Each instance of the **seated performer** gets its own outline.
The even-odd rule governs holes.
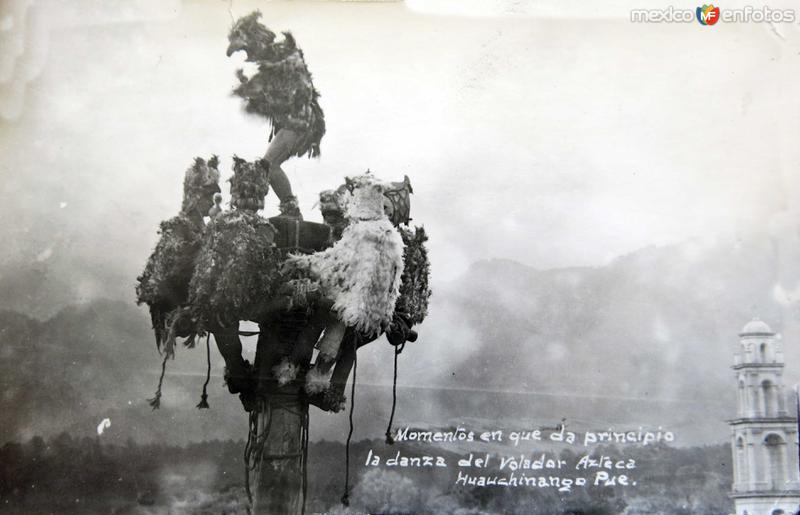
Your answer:
[[[307,377],[306,392],[313,394],[325,391],[329,382],[329,372],[339,356],[343,339],[348,326],[372,340],[390,329],[399,293],[403,263],[404,245],[400,233],[386,214],[384,193],[388,186],[369,174],[347,179],[353,189],[347,202],[346,215],[348,223],[342,232],[341,238],[328,249],[308,255],[290,255],[285,265],[287,269],[306,272],[332,304],[325,326],[324,334],[318,345],[319,353],[314,367]],[[286,382],[294,379],[293,373],[298,367],[289,362],[290,367],[279,381]]]
[[[246,77],[241,69],[236,72],[240,83],[233,93],[245,100],[245,111],[264,117],[271,125],[269,136],[270,143],[265,156],[270,166],[270,185],[280,201],[280,210],[283,216],[302,218],[296,198],[292,191],[291,185],[281,165],[292,156],[318,157],[320,152],[320,142],[325,132],[324,114],[318,102],[319,94],[313,85],[311,75],[306,66],[302,50],[298,48],[292,35],[285,31],[283,41],[276,41],[276,35],[258,21],[261,15],[256,11],[236,21],[229,35],[228,57],[240,50],[246,52],[246,61],[257,63],[258,72],[250,78]]]

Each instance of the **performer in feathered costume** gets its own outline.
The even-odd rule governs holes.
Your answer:
[[[264,159],[251,163],[234,156],[234,175],[231,179],[231,204],[234,209],[216,214],[207,227],[199,253],[189,290],[190,302],[207,328],[234,326],[241,320],[253,320],[252,308],[271,296],[278,271],[279,256],[274,244],[275,228],[256,211],[264,207],[264,198],[268,191],[269,166]]]
[[[174,350],[175,336],[190,336],[192,329],[188,327],[178,327],[182,321],[179,308],[187,303],[189,285],[194,270],[195,260],[201,245],[204,226],[203,218],[214,204],[213,198],[220,190],[218,183],[219,177],[217,156],[212,156],[207,162],[198,157],[186,172],[183,185],[184,193],[181,214],[160,223],[160,238],[142,273],[137,279],[136,295],[138,304],[145,303],[149,306],[157,347],[164,350],[169,356]]]
[[[427,315],[428,303],[431,292],[428,282],[429,272],[429,262],[425,243],[428,239],[423,227],[410,227],[410,196],[413,192],[409,178],[405,176],[403,181],[391,183],[389,188],[384,193],[386,200],[384,207],[388,217],[400,232],[404,245],[404,269],[402,274],[400,292],[395,308],[395,316],[392,324],[393,328],[407,329],[422,322]],[[391,332],[386,335],[392,345],[397,345]]]
[[[287,266],[307,271],[312,278],[319,282],[323,295],[333,301],[331,316],[319,345],[319,354],[314,367],[307,376],[306,388],[309,393],[317,393],[328,386],[327,374],[335,362],[346,326],[366,335],[375,336],[388,329],[392,322],[403,269],[403,242],[400,234],[384,212],[384,186],[368,174],[348,180],[353,190],[348,199],[346,211],[349,224],[343,231],[342,236],[331,248],[307,256],[289,256]]]
[[[245,111],[264,117],[271,125],[269,136],[270,144],[265,156],[270,165],[270,183],[280,201],[281,211],[284,215],[300,217],[300,211],[289,181],[281,165],[292,156],[318,157],[320,153],[320,142],[325,132],[324,114],[318,102],[319,94],[314,86],[301,49],[297,47],[294,37],[288,32],[283,33],[283,40],[276,42],[276,34],[259,22],[260,12],[256,11],[236,21],[229,35],[228,57],[240,50],[246,53],[246,61],[256,63],[259,71],[252,77],[248,78],[241,69],[236,72],[240,83],[233,93],[245,100]]]
[[[409,180],[406,176],[403,181],[388,183],[384,191],[384,212],[400,233],[404,243],[403,258],[404,263],[399,292],[391,325],[385,335],[390,344],[400,350],[405,342],[416,338],[413,326],[422,322],[427,314],[428,302],[431,292],[428,284],[429,268],[426,246],[427,237],[423,227],[410,227],[410,196],[413,191]],[[314,403],[326,410],[339,411],[343,406],[346,381],[353,366],[355,349],[344,345],[337,358],[330,380],[323,374],[320,359],[307,378],[306,389]],[[345,184],[336,189],[321,192],[319,204],[325,222],[333,228],[334,240],[339,239],[348,222],[346,214],[347,203],[352,182]],[[324,346],[320,344],[322,356],[325,356]],[[370,341],[362,339],[359,345]]]

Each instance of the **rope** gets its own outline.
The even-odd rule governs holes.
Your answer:
[[[165,374],[166,363],[169,357],[169,353],[165,352],[163,357],[161,371],[158,383],[157,389],[153,398],[148,399],[148,402],[152,409],[155,410],[160,408],[160,401],[162,393],[162,386]]]
[[[206,342],[207,358],[207,372],[206,379],[204,384],[200,403],[196,407],[199,409],[209,409],[209,405],[207,401],[208,396],[207,391],[207,387],[209,383],[210,379],[211,366],[210,357],[210,343],[209,345],[210,334],[207,334]]]
[[[272,407],[271,403],[262,398],[258,398],[256,409],[250,412],[249,423],[248,439],[245,446],[244,458],[245,470],[245,487],[249,502],[252,506],[253,501],[250,486],[250,472],[257,467],[261,459],[263,448],[271,426],[272,418]],[[258,417],[261,412],[266,413],[267,421],[266,426],[263,432],[259,435],[258,424]]]
[[[251,452],[251,448],[253,437],[253,413],[251,412],[248,418],[248,435],[243,454],[243,462],[245,466],[245,488],[249,504],[252,505],[252,495],[249,482],[249,467]],[[250,511],[248,507],[248,513]]]
[[[342,505],[349,508],[349,478],[350,446],[354,428],[353,417],[355,398],[356,377],[357,369],[357,351],[358,345],[357,336],[354,335],[352,339],[354,349],[353,360],[353,377],[351,389],[351,395],[349,417],[349,431],[346,443],[346,460],[345,483],[344,493],[341,499]]]
[[[392,446],[395,442],[391,434],[392,426],[396,408],[397,398],[396,391],[398,372],[398,356],[402,351],[405,344],[403,344],[398,346],[394,347],[394,366],[392,392],[392,405],[390,417],[385,435],[386,435],[386,443]]]
[[[302,446],[302,486],[302,514],[306,514],[307,490],[308,479],[307,466],[309,435],[309,416],[308,411],[306,408],[303,418],[303,425],[301,438]]]
[[[260,331],[232,331],[214,330],[213,333],[223,335],[235,335],[248,337],[252,336],[256,336],[260,334]]]

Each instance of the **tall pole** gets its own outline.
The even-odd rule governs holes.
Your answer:
[[[299,395],[282,395],[273,397],[260,406],[256,418],[256,434],[263,439],[263,444],[259,441],[254,472],[253,491],[253,513],[257,515],[276,514],[301,515],[304,511],[306,440],[308,405],[301,402]]]
[[[308,404],[301,389],[306,375],[301,372],[296,379],[284,385],[279,384],[275,376],[275,366],[299,348],[308,348],[308,356],[302,356],[302,362],[308,363],[313,347],[323,328],[304,308],[274,313],[272,317],[261,324],[255,363],[257,378],[255,410],[251,413],[250,431],[247,454],[247,466],[253,471],[252,494],[254,515],[278,514],[301,515],[305,510],[307,446],[308,442]]]

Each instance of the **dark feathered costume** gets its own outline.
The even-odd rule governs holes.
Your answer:
[[[191,328],[177,327],[186,321],[179,320],[179,308],[187,303],[189,286],[195,265],[195,260],[201,245],[204,228],[203,216],[213,204],[213,195],[219,191],[218,159],[214,155],[208,162],[198,157],[185,174],[183,206],[180,215],[160,223],[160,238],[142,273],[137,279],[136,293],[138,304],[144,303],[149,306],[157,347],[165,350],[169,355],[173,352],[176,333],[182,335],[191,334]]]
[[[271,297],[277,276],[280,256],[274,244],[275,228],[265,219],[255,212],[264,206],[264,198],[268,190],[268,164],[263,159],[252,164],[234,156],[234,175],[231,180],[232,211],[224,212],[214,217],[206,228],[189,289],[190,303],[197,312],[200,318],[208,323],[228,326],[253,317],[253,308]]]
[[[401,279],[400,294],[397,300],[395,309],[396,313],[405,318],[406,322],[412,325],[420,324],[427,315],[429,299],[431,295],[429,284],[430,265],[425,244],[428,239],[423,227],[416,227],[412,230],[408,227],[399,227],[404,246],[404,268]]]
[[[240,83],[233,92],[245,101],[244,107],[247,112],[264,117],[271,125],[270,139],[282,129],[292,130],[300,135],[300,140],[293,150],[295,156],[317,157],[320,152],[320,143],[325,131],[324,114],[318,102],[319,94],[314,86],[302,52],[289,32],[284,32],[283,41],[276,41],[276,35],[258,21],[261,15],[258,11],[236,21],[229,37],[228,55],[240,50],[246,51],[248,61],[258,64],[258,72],[248,79],[240,69],[237,74]]]

